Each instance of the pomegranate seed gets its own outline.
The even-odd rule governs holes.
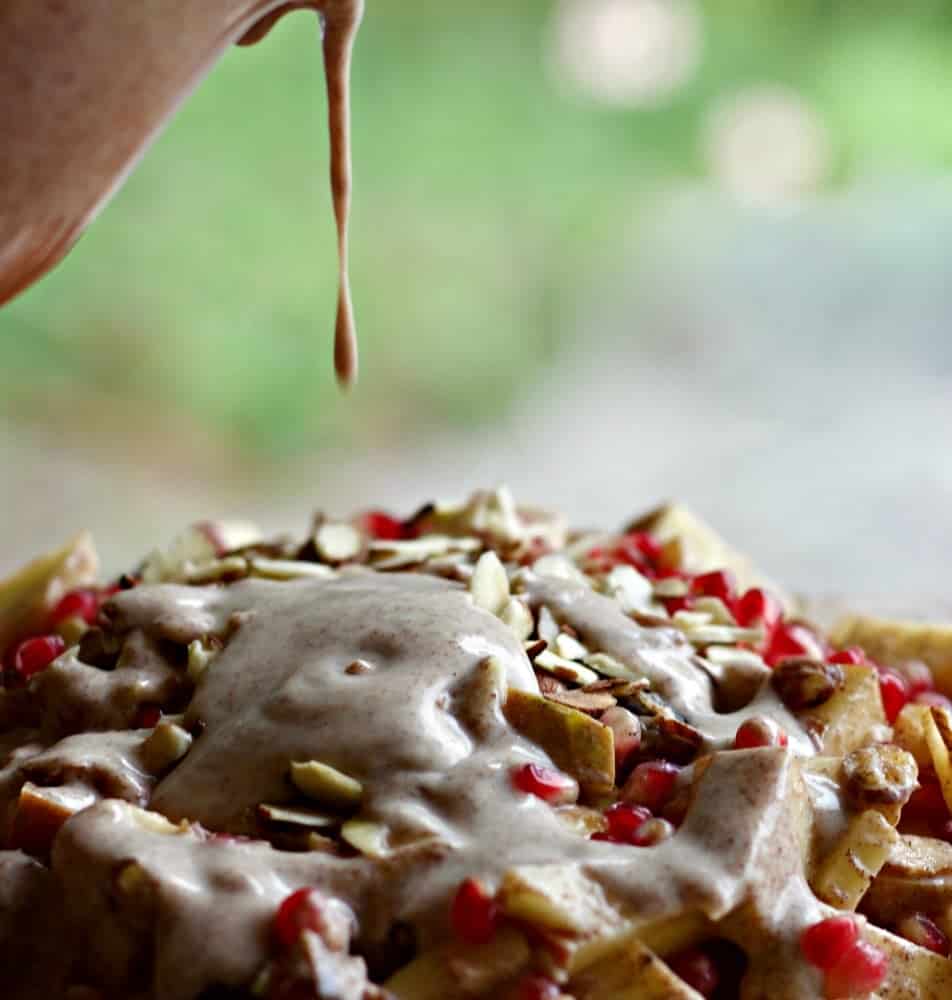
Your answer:
[[[787,747],[788,739],[786,732],[772,719],[759,716],[754,716],[744,721],[738,728],[735,735],[734,744],[735,749],[746,749],[762,747]]]
[[[159,706],[152,704],[144,704],[139,707],[133,723],[133,727],[138,729],[153,728],[157,725],[163,715]]]
[[[525,764],[513,769],[511,776],[514,787],[520,791],[537,797],[552,804],[559,804],[576,801],[578,793],[578,786],[574,779],[557,770],[536,764]]]
[[[948,955],[950,946],[948,938],[932,919],[922,913],[913,913],[900,920],[897,926],[897,930],[900,935],[910,941],[933,952],[943,955]]]
[[[561,995],[561,989],[555,981],[547,977],[539,975],[529,975],[522,978],[519,982],[516,995],[519,1000],[557,1000]]]
[[[653,813],[658,813],[672,793],[680,772],[679,766],[663,760],[654,760],[637,765],[622,789],[622,801],[646,807]]]
[[[946,696],[934,691],[921,691],[912,699],[915,703],[928,705],[936,707],[943,707],[952,711],[952,701]]]
[[[603,813],[608,824],[608,833],[610,838],[618,842],[632,842],[632,838],[643,823],[651,817],[651,813],[647,808],[626,803],[615,803]]]
[[[873,991],[881,984],[888,970],[888,958],[882,951],[861,939],[855,941],[840,958],[839,962],[827,971],[826,980],[826,997],[830,1000],[864,996]]]
[[[639,749],[642,737],[642,730],[640,720],[631,712],[619,706],[615,706],[605,711],[600,718],[601,722],[612,730],[614,738],[614,748],[616,771],[621,771],[630,755]]]
[[[770,637],[763,655],[768,665],[773,666],[784,658],[795,656],[808,656],[819,659],[824,659],[824,650],[821,642],[810,628],[798,622],[783,622],[778,625]]]
[[[920,693],[934,690],[935,686],[934,678],[931,669],[921,661],[913,660],[902,664],[901,673],[906,681],[910,696],[913,700]]]
[[[676,612],[684,610],[690,611],[694,606],[694,600],[689,596],[663,598],[662,602],[668,614],[673,616]]]
[[[866,661],[865,652],[859,647],[853,646],[838,651],[834,653],[827,658],[827,662],[841,664],[861,665]]]
[[[879,684],[881,696],[886,717],[890,723],[894,722],[901,710],[910,698],[905,680],[896,673],[889,670],[882,670],[879,675]]]
[[[623,537],[614,550],[615,557],[639,569],[649,568],[655,569],[662,555],[662,546],[653,538],[644,532],[634,532]]]
[[[720,598],[729,609],[736,599],[736,578],[730,570],[720,570],[696,576],[692,582],[692,590],[696,594]]]
[[[405,527],[402,521],[382,511],[372,510],[361,515],[359,519],[359,527],[366,534],[375,539],[384,541],[401,540],[406,537]]]
[[[780,621],[782,616],[782,608],[778,600],[768,593],[760,588],[753,588],[746,591],[741,597],[736,600],[732,610],[739,625],[743,627],[750,627],[763,624],[769,635]]]
[[[35,636],[24,640],[15,647],[12,656],[12,670],[25,680],[28,680],[48,667],[65,649],[65,641],[58,635]]]
[[[292,948],[306,929],[320,932],[325,928],[325,921],[321,894],[316,890],[309,888],[301,888],[285,898],[278,908],[272,923],[272,934],[279,947],[286,950]]]
[[[68,619],[79,618],[89,624],[95,623],[99,609],[99,597],[95,591],[87,589],[70,591],[58,602],[51,613],[51,625],[56,625]]]
[[[717,966],[712,957],[700,948],[689,948],[667,959],[667,963],[675,974],[705,998],[713,997],[719,986],[721,977]]]
[[[802,934],[800,940],[801,951],[807,962],[823,970],[829,969],[836,965],[858,937],[858,924],[852,916],[834,916],[810,925]]]
[[[499,912],[494,899],[478,879],[468,878],[461,883],[451,905],[450,919],[454,932],[459,939],[467,943],[476,945],[488,943],[494,936],[499,922]]]

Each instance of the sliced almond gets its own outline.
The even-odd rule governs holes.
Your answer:
[[[359,805],[363,795],[363,786],[359,781],[320,761],[311,760],[304,762],[292,762],[290,766],[290,777],[295,786],[305,795],[332,808],[354,808]]]
[[[654,581],[653,586],[653,595],[657,598],[674,598],[686,596],[690,593],[690,588],[688,582],[678,577],[669,577]]]
[[[187,676],[196,685],[204,674],[213,658],[217,653],[217,648],[208,645],[201,639],[194,639],[188,646]]]
[[[573,661],[559,656],[547,648],[536,655],[533,661],[535,666],[559,678],[573,682],[580,685],[590,684],[598,680],[598,675],[592,670]]]
[[[247,575],[249,571],[249,563],[244,557],[235,555],[196,564],[187,563],[184,568],[184,578],[188,583],[200,584],[239,579]]]
[[[534,622],[531,612],[524,601],[516,597],[510,597],[500,615],[501,620],[512,630],[520,641],[524,641],[528,639],[534,628]]]
[[[344,841],[364,855],[373,858],[386,858],[389,853],[389,841],[387,828],[379,823],[365,820],[353,819],[344,823],[341,828],[341,836]]]
[[[325,522],[319,526],[314,536],[315,547],[321,558],[330,563],[340,563],[352,560],[358,556],[362,547],[362,537],[359,531],[353,526],[347,523]]]
[[[249,564],[252,575],[263,578],[283,581],[296,579],[311,578],[331,579],[335,577],[335,572],[329,567],[319,563],[286,559],[269,558],[260,556],[254,556],[249,559]]]
[[[510,588],[508,576],[504,567],[494,551],[488,550],[479,557],[471,579],[469,589],[475,605],[495,615],[501,614],[510,596]]]
[[[334,816],[304,807],[261,803],[257,808],[258,813],[261,818],[272,823],[288,824],[293,826],[319,829],[332,827],[340,824],[340,817]]]
[[[179,725],[162,720],[155,727],[143,743],[141,749],[142,759],[149,771],[158,775],[187,754],[193,742],[193,736]]]
[[[535,561],[532,565],[532,569],[536,574],[570,581],[582,584],[586,586],[591,586],[591,581],[578,568],[571,560],[564,555],[557,553],[543,556]]]
[[[635,671],[608,654],[601,652],[587,654],[582,660],[586,665],[599,674],[606,677],[627,680],[637,680],[638,676]]]
[[[696,611],[709,614],[713,624],[737,626],[736,620],[721,598],[713,596],[702,596],[694,599],[694,607]]]
[[[568,690],[545,693],[550,700],[587,713],[594,713],[606,710],[616,705],[616,698],[607,692],[591,692],[580,690]]]
[[[766,668],[766,664],[761,656],[752,650],[741,649],[729,646],[712,646],[705,654],[706,659],[720,666],[730,668],[747,668],[751,669]]]
[[[372,542],[369,547],[372,563],[377,570],[394,570],[422,563],[431,558],[444,556],[452,552],[476,552],[483,546],[479,539],[470,537],[454,537],[443,535],[427,535],[420,538],[400,541],[384,540]]]
[[[589,649],[576,639],[564,632],[560,632],[555,638],[553,647],[556,654],[566,659],[573,660],[581,660],[589,654]]]
[[[756,643],[764,638],[763,630],[754,628],[744,628],[721,625],[706,625],[683,629],[685,637],[696,647],[704,647],[712,645],[734,645],[741,642]]]

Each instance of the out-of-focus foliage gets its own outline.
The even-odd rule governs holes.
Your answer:
[[[175,425],[184,448],[225,440],[255,450],[289,455],[341,433],[378,442],[423,419],[473,421],[491,418],[570,337],[595,337],[580,314],[586,292],[619,254],[632,252],[632,236],[662,186],[709,181],[702,143],[712,106],[750,87],[781,86],[800,96],[830,136],[831,185],[875,172],[945,170],[952,161],[952,5],[942,1],[896,4],[878,0],[713,0],[698,7],[701,45],[697,70],[664,101],[648,109],[602,105],[561,81],[548,52],[557,5],[546,0],[460,4],[437,0],[369,0],[354,73],[356,195],[351,267],[365,362],[356,407],[333,390],[330,356],[336,269],[327,184],[323,91],[315,18],[305,12],[288,17],[260,47],[231,53],[185,107],[75,252],[51,277],[0,314],[0,413],[53,426],[65,434],[109,424],[153,425],[155,412]]]

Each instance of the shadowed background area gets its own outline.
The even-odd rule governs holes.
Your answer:
[[[535,0],[465,6],[427,0],[369,0],[354,75],[356,195],[351,267],[363,353],[362,382],[348,397],[334,389],[330,348],[336,279],[317,22],[307,12],[290,15],[259,47],[232,52],[190,100],[70,258],[40,285],[0,312],[0,460],[4,469],[2,571],[84,525],[93,528],[109,569],[119,569],[196,516],[249,514],[274,527],[303,527],[312,507],[386,506],[405,511],[426,499],[508,480],[520,497],[562,508],[583,521],[613,523],[668,494],[683,497],[792,584],[815,591],[944,594],[952,468],[945,449],[952,408],[951,274],[952,12],[941,2],[710,0]]]

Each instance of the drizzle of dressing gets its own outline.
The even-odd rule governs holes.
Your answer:
[[[334,356],[340,384],[352,385],[357,373],[356,335],[347,269],[347,238],[351,185],[349,117],[349,76],[353,41],[363,13],[363,0],[309,0],[287,4],[276,0],[184,0],[164,4],[115,3],[111,0],[6,0],[0,6],[0,133],[3,137],[3,154],[0,158],[0,306],[41,278],[61,260],[134,166],[170,116],[235,41],[254,42],[265,33],[254,26],[269,25],[288,9],[310,8],[321,12],[329,113],[332,189],[339,257],[339,285]]]

